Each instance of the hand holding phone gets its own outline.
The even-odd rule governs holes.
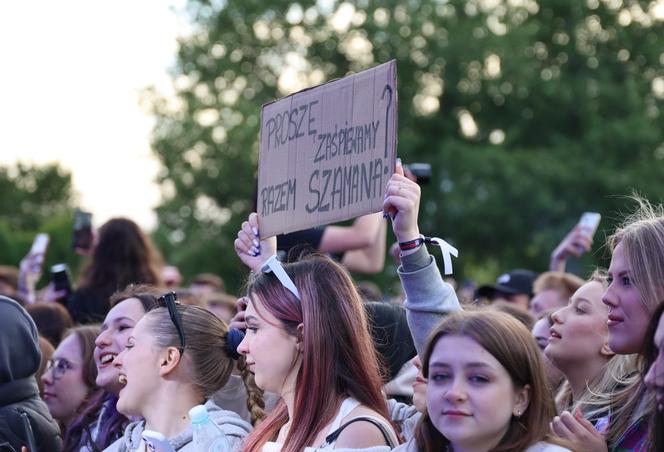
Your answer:
[[[68,298],[74,290],[71,282],[71,278],[67,264],[61,263],[51,267],[51,280],[53,287],[53,291],[54,301],[56,301],[66,305]]]
[[[601,214],[594,212],[586,212],[582,214],[578,226],[583,234],[587,237],[591,239],[594,235],[596,231],[601,220]]]
[[[598,227],[601,217],[600,213],[592,212],[585,212],[581,217],[577,224],[567,235],[556,248],[551,255],[550,268],[551,271],[564,271],[565,267],[566,259],[571,256],[579,257],[590,250],[592,246],[592,238]]]
[[[20,265],[18,283],[18,293],[31,305],[36,299],[35,288],[38,280],[40,279],[43,265],[49,241],[49,235],[45,233],[38,233],[35,238],[30,250],[25,257],[21,260]]]
[[[45,233],[40,233],[35,236],[35,238],[31,247],[30,254],[36,255],[39,254],[45,254],[50,240],[49,234]]]
[[[49,234],[43,233],[38,233],[35,237],[28,255],[24,258],[28,266],[28,271],[35,274],[40,274],[42,266],[49,242],[50,239]]]

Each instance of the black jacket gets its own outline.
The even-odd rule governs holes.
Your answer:
[[[22,446],[29,446],[28,433],[23,415],[27,415],[37,451],[29,452],[56,452],[62,450],[62,442],[58,425],[51,416],[45,403],[40,399],[36,382],[33,376],[0,385],[0,452],[13,451],[20,452]]]
[[[20,452],[22,446],[28,446],[30,430],[34,440],[35,450],[29,452],[58,452],[62,450],[62,442],[58,425],[51,416],[45,403],[40,399],[35,375],[41,362],[41,357],[36,326],[25,310],[16,302],[0,295],[0,452],[11,451]]]

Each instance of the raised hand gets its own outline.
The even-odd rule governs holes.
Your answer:
[[[565,260],[571,256],[579,257],[590,250],[593,242],[592,238],[585,233],[581,227],[577,226],[571,230],[551,254],[550,271],[565,271]]]
[[[276,253],[276,237],[272,237],[260,240],[258,218],[257,213],[251,213],[247,221],[243,222],[237,238],[234,243],[235,251],[242,262],[254,271],[260,271],[265,261]]]
[[[229,330],[234,328],[242,330],[246,330],[245,313],[249,301],[249,297],[240,297],[237,302],[237,312],[231,320],[229,324]]]
[[[417,223],[420,199],[421,194],[419,185],[411,180],[404,176],[403,169],[399,162],[396,171],[388,181],[385,194],[383,206],[383,211],[392,218],[392,227],[396,237],[399,242],[403,242],[413,240],[420,236],[419,228]]]

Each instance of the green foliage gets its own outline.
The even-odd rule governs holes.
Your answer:
[[[71,175],[56,165],[37,166],[19,163],[14,167],[0,167],[0,242],[0,264],[18,266],[21,260],[28,252],[37,233],[44,232],[49,234],[50,240],[46,258],[43,282],[46,282],[47,270],[54,263],[67,262],[76,269],[79,259],[73,252],[71,246],[71,235],[73,219]]]
[[[354,3],[238,0],[218,1],[190,0],[187,8],[194,32],[182,40],[173,74],[177,95],[175,102],[151,92],[157,121],[152,142],[163,167],[160,179],[167,200],[158,208],[159,227],[154,236],[169,261],[181,266],[186,275],[205,270],[223,274],[233,289],[239,284],[232,243],[239,225],[251,209],[258,155],[258,135],[261,104],[302,88],[397,58],[399,85],[399,153],[405,162],[426,161],[434,166],[432,185],[423,189],[422,232],[447,237],[461,249],[456,274],[470,277],[515,267],[546,268],[550,252],[586,209],[603,213],[602,230],[614,229],[617,211],[626,209],[624,196],[635,189],[654,201],[662,201],[661,171],[664,155],[664,130],[661,113],[664,94],[664,26],[649,13],[649,2],[594,0],[510,1],[460,0],[362,1]],[[586,273],[590,266],[605,262],[601,249],[583,260],[578,270]],[[384,279],[394,274],[393,269],[386,269]],[[600,232],[595,243],[604,241]]]
[[[0,204],[2,208],[0,212],[0,221],[17,230],[34,230],[51,217],[65,213],[70,209],[71,188],[71,176],[64,172],[58,165],[49,165],[41,167],[19,163],[14,167],[0,167]]]

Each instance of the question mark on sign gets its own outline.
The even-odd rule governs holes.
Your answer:
[[[388,154],[388,129],[390,108],[392,103],[393,91],[392,87],[388,84],[386,84],[383,91],[382,95],[381,100],[385,98],[385,94],[388,93],[389,98],[388,98],[386,111],[385,114],[385,143],[384,158],[387,158]]]

